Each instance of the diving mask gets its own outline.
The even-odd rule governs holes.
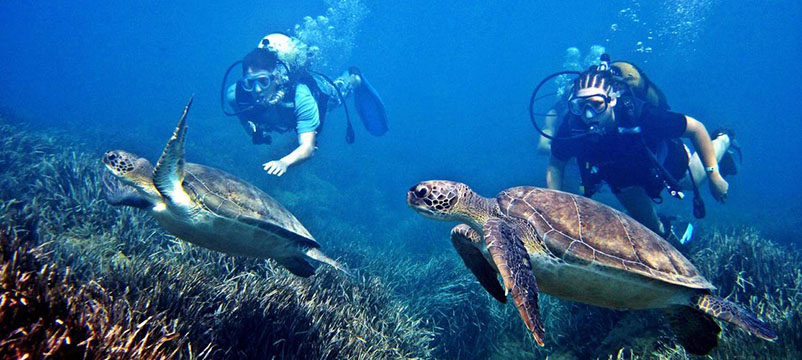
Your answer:
[[[260,92],[266,90],[270,87],[274,80],[275,76],[271,73],[259,72],[261,73],[250,73],[246,75],[240,80],[240,84],[243,90],[250,92]]]
[[[593,94],[595,95],[581,96],[572,96],[569,100],[569,109],[572,114],[579,116],[584,116],[587,118],[591,118],[596,115],[604,113],[607,109],[612,98],[610,96],[599,94]]]

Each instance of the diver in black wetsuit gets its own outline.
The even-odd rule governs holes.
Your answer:
[[[718,164],[734,139],[734,133],[726,128],[716,132],[712,141],[703,124],[692,117],[668,111],[665,99],[656,92],[636,93],[639,87],[632,86],[633,80],[621,67],[612,72],[607,62],[597,67],[592,67],[577,78],[569,95],[566,113],[551,145],[551,155],[547,171],[548,188],[561,189],[565,163],[574,157],[578,160],[585,195],[591,196],[602,181],[607,183],[631,216],[657,233],[667,237],[670,232],[659,219],[651,200],[659,201],[662,190],[668,188],[672,195],[679,193],[680,188],[690,188],[706,179],[710,180],[710,191],[718,201],[725,202],[729,185],[723,177]],[[697,152],[693,156],[678,138],[689,138]],[[733,169],[726,169],[725,174],[735,173]]]

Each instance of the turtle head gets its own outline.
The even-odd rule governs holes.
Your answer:
[[[150,195],[156,191],[152,181],[153,167],[149,161],[134,154],[120,150],[115,150],[104,153],[102,160],[107,170],[124,184],[132,186],[145,193]]]
[[[451,181],[439,180],[431,180],[422,182],[410,188],[407,194],[407,204],[417,212],[424,216],[440,220],[461,220],[467,215],[467,211],[470,206],[470,200],[474,194],[472,190],[466,185],[461,183]]]

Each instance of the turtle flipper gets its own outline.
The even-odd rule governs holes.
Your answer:
[[[484,237],[487,248],[503,279],[505,289],[512,294],[516,305],[525,324],[539,345],[543,347],[545,331],[540,318],[538,304],[538,288],[535,276],[532,270],[528,254],[521,239],[512,227],[500,219],[495,218],[487,221],[483,227]]]
[[[300,257],[284,257],[280,258],[275,258],[276,262],[278,263],[288,270],[293,274],[297,276],[304,277],[309,277],[315,274],[315,269],[309,262],[304,259]]]
[[[304,253],[309,257],[314,260],[327,264],[344,273],[351,278],[355,278],[353,274],[345,267],[335,260],[329,257],[317,248],[310,248]]]
[[[716,318],[736,325],[753,335],[764,340],[773,341],[777,339],[778,334],[773,330],[767,324],[760,320],[753,314],[739,305],[734,303],[710,294],[704,294],[696,296],[692,300],[692,307],[696,308]]]
[[[128,206],[143,209],[153,205],[151,203],[146,197],[141,195],[134,187],[123,183],[108,171],[103,171],[102,180],[103,188],[102,188],[104,197],[109,204],[117,206]]]
[[[721,330],[712,316],[686,306],[674,306],[664,310],[666,316],[671,326],[672,331],[676,336],[679,343],[685,348],[687,352],[696,355],[705,355],[718,345],[718,336]]]
[[[182,186],[184,178],[184,145],[186,133],[186,117],[193,100],[191,97],[186,106],[173,135],[166,145],[153,172],[153,181],[154,185],[161,195],[167,199],[174,202],[188,198]]]
[[[461,224],[454,227],[451,231],[451,240],[454,247],[466,265],[476,277],[487,292],[500,302],[506,303],[506,295],[499,282],[498,283],[497,273],[494,268],[490,265],[481,252],[475,245],[482,245],[482,236],[466,224]]]

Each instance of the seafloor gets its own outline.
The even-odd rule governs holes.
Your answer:
[[[497,304],[480,286],[455,254],[410,257],[402,245],[415,231],[385,231],[388,238],[367,240],[360,231],[337,223],[337,211],[309,221],[325,221],[324,249],[358,273],[353,280],[324,266],[309,279],[296,277],[269,261],[230,257],[195,247],[166,234],[144,212],[110,206],[102,199],[99,187],[100,152],[65,133],[30,131],[7,110],[0,115],[0,240],[0,358],[119,359],[237,359],[294,358],[319,359],[388,359],[411,358],[485,359],[545,358],[554,359],[682,359],[690,357],[676,344],[657,311],[623,312],[600,309],[542,296],[540,302],[546,329],[546,346],[540,349],[530,338],[512,305]],[[776,343],[764,342],[724,323],[718,348],[710,354],[715,359],[802,358],[802,277],[800,252],[767,239],[756,228],[724,224],[701,230],[696,241],[683,251],[718,288],[717,294],[744,305],[779,332]],[[285,194],[283,199],[289,208],[321,194]],[[385,246],[362,246],[370,242]]]

